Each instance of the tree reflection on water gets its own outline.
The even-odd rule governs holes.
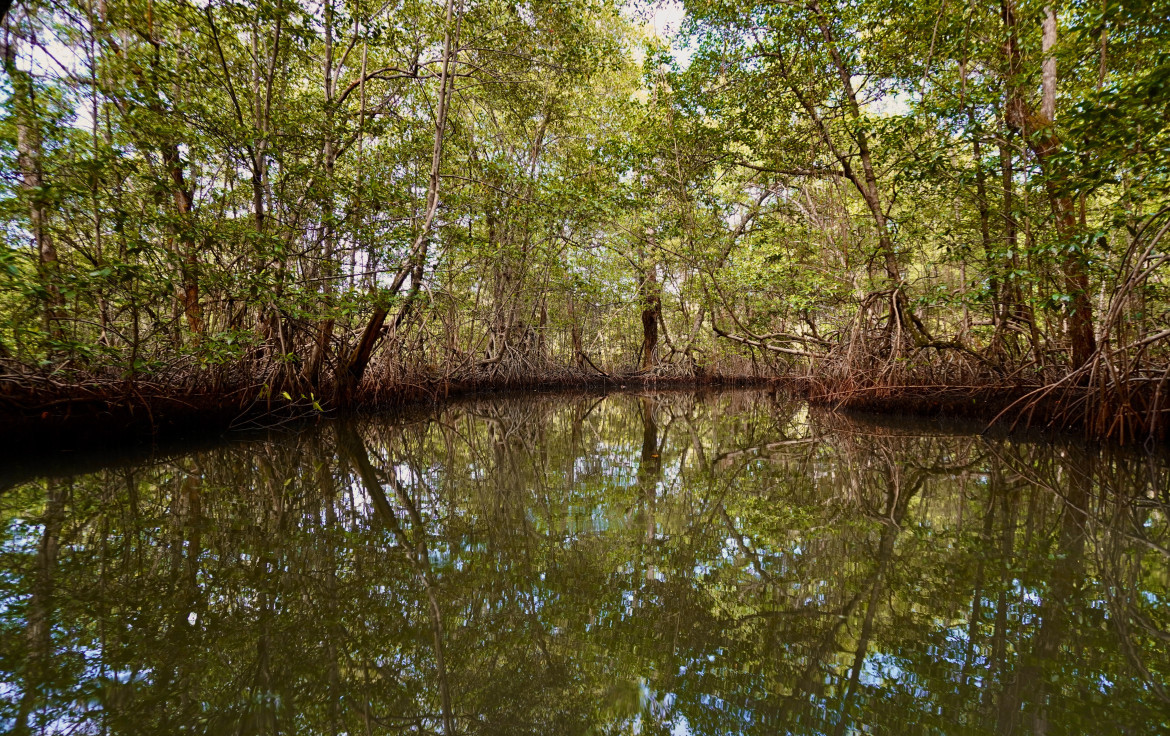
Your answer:
[[[499,399],[456,404],[425,415],[348,421],[68,476],[45,476],[4,489],[0,576],[0,719],[14,733],[232,733],[852,733],[865,725],[880,732],[1013,733],[1151,733],[1166,728],[1170,711],[1167,492],[1170,471],[1164,459],[1058,441],[1024,441],[850,419],[768,393],[728,392]]]

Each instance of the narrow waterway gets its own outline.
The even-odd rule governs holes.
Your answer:
[[[1170,729],[1170,465],[1165,458],[1061,440],[987,437],[971,429],[841,416],[763,392],[514,397],[456,403],[425,414],[335,422],[74,472],[54,461],[10,477],[0,495],[0,730],[19,733],[561,734],[1154,733]]]

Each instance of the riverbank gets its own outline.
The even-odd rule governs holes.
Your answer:
[[[270,428],[322,415],[385,410],[484,394],[539,391],[596,391],[602,393],[617,389],[689,389],[758,386],[785,390],[815,405],[837,411],[977,420],[1009,431],[1019,429],[1050,429],[1078,432],[1085,438],[1129,444],[1166,440],[1165,427],[1150,417],[1151,433],[1134,420],[1142,417],[1133,406],[1113,406],[1093,386],[1031,383],[968,385],[913,384],[852,386],[846,391],[813,375],[758,375],[715,372],[703,375],[626,372],[577,371],[566,369],[548,377],[532,376],[522,380],[474,379],[454,380],[423,376],[366,384],[346,402],[331,391],[326,399],[309,391],[272,390],[267,384],[231,385],[209,381],[177,385],[147,380],[96,380],[64,382],[45,375],[0,376],[0,455],[109,448],[240,430]]]
[[[320,415],[386,410],[416,404],[424,404],[480,394],[528,391],[608,391],[613,389],[739,387],[786,383],[785,379],[759,375],[717,374],[698,376],[649,374],[645,372],[567,373],[555,377],[520,380],[446,380],[422,377],[365,387],[349,401],[314,396],[312,392],[273,391],[264,385],[206,387],[197,385],[175,386],[159,382],[98,380],[64,383],[46,377],[23,375],[17,380],[0,374],[0,455],[114,447],[146,442],[155,442],[219,432],[274,427]]]
[[[1087,375],[1073,372],[1059,379],[1045,382],[1007,381],[972,382],[962,385],[910,381],[906,382],[843,387],[809,376],[795,382],[810,403],[845,411],[977,419],[1008,430],[1023,429],[1055,430],[1080,433],[1087,440],[1113,442],[1121,445],[1163,443],[1168,439],[1167,405],[1160,384],[1085,380]]]

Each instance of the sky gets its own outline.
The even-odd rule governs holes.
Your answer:
[[[677,37],[686,14],[681,0],[636,0],[628,6],[631,16],[645,18],[645,32],[670,44],[672,55],[681,68],[688,66],[692,56],[691,50],[682,47],[682,39]],[[640,64],[641,54],[636,50],[635,55]]]
[[[651,9],[650,24],[654,34],[665,40],[670,40],[679,29],[685,16],[685,11],[682,4],[679,0],[661,0],[652,5]]]

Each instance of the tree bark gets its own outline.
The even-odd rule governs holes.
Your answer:
[[[160,146],[160,153],[171,184],[172,195],[178,216],[178,224],[175,228],[175,235],[180,245],[181,275],[180,300],[191,332],[199,336],[203,331],[198,274],[198,251],[192,231],[193,192],[185,178],[184,167],[178,145],[168,141]]]
[[[1057,29],[1055,12],[1051,4],[1044,7],[1045,16],[1042,25],[1042,51],[1044,55],[1042,66],[1042,97],[1040,115],[1050,123],[1055,120],[1056,106],[1057,74],[1056,60],[1053,51],[1057,38]]]
[[[657,357],[658,333],[658,323],[661,316],[661,298],[657,278],[657,265],[651,262],[646,268],[642,276],[640,288],[640,300],[642,307],[641,317],[643,336],[641,351],[641,370],[649,370],[655,366]]]
[[[322,156],[325,176],[325,193],[322,207],[323,249],[321,267],[313,270],[323,275],[322,302],[327,311],[332,308],[335,275],[333,265],[335,253],[334,193],[333,186],[337,155],[333,139],[334,93],[333,66],[333,23],[334,11],[332,2],[327,0],[325,7],[324,42],[325,51],[322,66],[324,81],[325,111],[325,127]],[[325,359],[334,326],[334,318],[327,317],[319,323],[313,347],[301,377],[310,387],[314,388],[319,384],[320,371]]]
[[[61,312],[64,302],[59,286],[59,263],[49,223],[50,200],[43,165],[42,131],[36,108],[36,93],[31,75],[16,66],[19,38],[9,25],[10,20],[6,19],[0,38],[0,56],[13,87],[11,101],[17,136],[17,161],[28,202],[30,228],[37,251],[38,275],[44,294],[44,314],[46,330],[54,340],[64,339]]]
[[[1055,129],[1055,109],[1057,82],[1057,72],[1054,47],[1057,41],[1056,13],[1051,5],[1046,7],[1042,31],[1042,51],[1044,55],[1042,74],[1042,98],[1039,110],[1031,109],[1018,83],[1020,53],[1018,46],[1014,0],[1002,0],[1002,18],[1008,34],[1005,49],[1008,67],[1006,120],[1010,128],[1021,133],[1041,166],[1057,236],[1066,250],[1060,265],[1064,289],[1069,298],[1066,310],[1070,350],[1070,367],[1075,370],[1085,365],[1096,351],[1093,311],[1089,291],[1089,278],[1084,250],[1069,247],[1078,230],[1073,198],[1068,191],[1068,176],[1053,159],[1061,151],[1062,143]]]

